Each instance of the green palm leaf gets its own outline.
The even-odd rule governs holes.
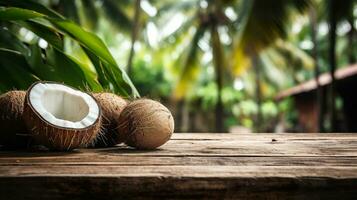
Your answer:
[[[26,9],[30,11],[34,11],[53,18],[59,18],[64,19],[64,17],[52,10],[34,1],[30,0],[23,1],[19,0],[1,0],[0,2],[0,6],[11,7],[18,8],[22,8]],[[20,13],[17,14],[21,15]]]
[[[261,1],[257,0],[250,3],[252,3],[250,12],[246,17],[236,39],[234,47],[233,46],[231,68],[235,75],[239,75],[250,66],[250,62],[249,57],[260,52],[263,49],[274,43],[277,39],[286,37],[286,24],[288,23],[291,16],[289,11],[294,11],[303,12],[308,6],[310,2],[309,0],[269,0]]]
[[[85,16],[86,25],[91,29],[93,29],[97,27],[98,23],[98,17],[99,19],[97,8],[96,10],[94,3],[96,2],[92,0],[82,0],[82,9]]]
[[[76,4],[77,1],[71,0],[70,1],[66,0],[60,0],[58,6],[60,7],[61,11],[61,12],[66,18],[71,20],[79,24],[80,22],[79,14],[77,5]]]
[[[63,48],[63,43],[62,39],[63,35],[62,35],[57,31],[55,29],[48,26],[44,25],[39,22],[29,21],[16,21],[15,23],[20,25],[21,26],[26,28],[45,40],[56,48],[60,50],[64,49]],[[1,15],[0,18],[1,20]]]
[[[91,59],[94,65],[100,63],[102,66],[94,66],[97,68],[102,67],[106,77],[110,77],[105,81],[114,81],[106,84],[105,83],[106,89],[111,89],[125,96],[131,95],[135,97],[139,96],[138,92],[124,71],[120,68],[118,66],[107,48],[101,40],[95,35],[84,30],[74,23],[60,16],[51,17],[44,14],[54,12],[50,10],[44,12],[43,7],[38,8],[32,4],[28,5],[23,5],[20,3],[22,7],[27,7],[31,8],[36,7],[36,10],[42,12],[43,17],[39,18],[40,15],[36,12],[32,11],[33,15],[28,15],[30,10],[10,7],[0,11],[0,20],[10,21],[19,19],[14,14],[19,13],[20,16],[23,11],[26,14],[27,18],[23,17],[18,22],[26,27],[55,47],[57,52],[61,53],[62,49],[59,45],[60,40],[62,45],[62,36],[68,36],[80,44],[83,48],[87,50],[86,52],[91,52],[91,55],[86,54],[92,58],[95,57],[99,62],[95,62]],[[68,60],[72,67],[76,65],[84,72],[88,72],[87,68],[77,64],[80,62],[70,62],[71,58],[66,59]],[[89,75],[79,76],[83,79],[93,77],[87,73]],[[95,83],[96,81],[92,79],[92,80],[88,82]],[[11,11],[13,15],[8,15],[9,11]],[[98,88],[97,85],[92,85],[92,87]],[[62,53],[61,55],[66,55]]]
[[[132,30],[132,26],[133,26],[132,22],[127,15],[121,8],[117,2],[113,0],[103,0],[103,8],[104,12],[108,17],[108,18],[115,26],[121,30],[127,31],[128,32]]]
[[[7,49],[0,48],[0,56],[2,59],[0,59],[0,66],[2,70],[0,74],[0,82],[2,86],[2,92],[14,88],[19,89],[23,89],[27,88],[34,82],[40,80],[32,74],[29,70],[30,68],[22,54],[19,52]],[[3,58],[8,58],[4,60]]]
[[[30,10],[26,10],[18,8],[12,8],[10,9],[5,9],[1,10],[0,17],[3,20],[26,20],[32,18],[43,17],[44,15],[40,13]]]

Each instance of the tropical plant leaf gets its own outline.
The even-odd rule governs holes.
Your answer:
[[[292,78],[286,76],[286,72],[288,71],[292,71],[292,69],[287,66],[286,67],[285,61],[279,54],[275,54],[279,56],[271,57],[269,53],[271,53],[270,49],[260,53],[259,58],[260,59],[262,64],[260,70],[264,73],[261,73],[263,81],[267,83],[275,88],[280,89],[287,87],[287,85],[292,82],[288,81]],[[280,63],[282,60],[284,64]]]
[[[69,19],[75,22],[76,23],[80,24],[80,20],[78,12],[78,8],[76,4],[77,1],[73,0],[67,1],[69,0],[60,0],[59,3],[60,12],[68,19]]]
[[[40,80],[32,74],[28,69],[30,68],[27,63],[25,59],[21,54],[20,52],[2,48],[0,48],[0,57],[3,58],[8,58],[6,59],[0,59],[0,67],[2,70],[0,74],[0,83],[5,86],[7,90],[14,89],[12,88],[21,89],[26,89],[34,82]]]
[[[52,17],[46,16],[42,17],[42,20],[38,20],[38,17],[33,15],[27,15],[27,18],[23,17],[21,19],[23,20],[28,19],[24,22],[20,22],[36,34],[46,40],[58,50],[61,51],[58,41],[62,41],[57,39],[61,34],[68,36],[79,43],[86,51],[88,57],[91,57],[93,64],[100,63],[103,70],[98,73],[99,77],[101,72],[105,73],[106,80],[110,82],[108,89],[113,89],[119,93],[126,96],[131,94],[134,97],[138,97],[139,95],[135,87],[124,71],[120,68],[119,68],[114,59],[105,45],[96,35],[86,31],[71,21],[62,18],[62,16],[58,17]],[[28,13],[27,6],[31,8],[34,7],[33,4],[28,5],[19,3],[24,9],[16,9],[17,13],[21,11]],[[51,10],[45,11],[46,7],[40,7],[39,11],[44,11],[40,14],[51,13],[53,12]],[[17,20],[14,16],[11,20]],[[43,22],[43,20],[47,20],[49,22]],[[8,16],[5,20],[9,20]],[[89,56],[88,52],[92,52]],[[98,62],[93,61],[98,59]]]
[[[113,0],[103,0],[103,7],[104,13],[108,16],[108,20],[110,20],[118,29],[129,32],[130,31],[132,30],[132,26],[133,26],[132,22],[125,12],[120,8],[119,3]]]
[[[80,27],[72,22],[68,20],[63,20],[53,19],[49,18],[49,21],[58,29],[77,41],[83,46],[87,48],[97,55],[97,56],[106,61],[110,64],[115,66],[117,64],[116,63],[114,59],[105,45],[97,36],[89,32],[84,30]]]
[[[4,26],[0,26],[1,31],[0,38],[0,48],[2,48],[20,52],[24,55],[25,55],[29,54],[29,50],[27,46],[23,43],[22,43],[18,37],[11,32],[10,32],[8,28]]]
[[[42,24],[41,23],[28,20],[26,21],[16,21],[16,23],[26,28],[34,33],[41,38],[42,38],[52,45],[56,48],[60,50],[64,49],[63,48],[63,39],[62,41],[63,36],[57,31],[53,28]]]
[[[86,49],[84,49],[89,58],[92,62],[97,72],[98,76],[98,80],[104,88],[105,88],[109,90],[114,90],[114,92],[127,96],[129,95],[128,92],[131,88],[127,88],[123,87],[124,79],[117,79],[117,77],[121,77],[127,74],[121,74],[117,68],[111,68],[109,64],[103,61],[90,51]],[[133,90],[133,94],[137,93],[136,88],[134,92]]]
[[[18,8],[6,8],[0,10],[0,19],[3,20],[25,20],[31,18],[43,17],[44,15],[40,13],[30,10],[26,10]]]
[[[120,94],[127,95],[131,93],[134,97],[140,96],[135,87],[125,72],[125,71],[119,68],[109,51],[101,40],[97,36],[86,31],[82,29],[78,26],[71,22],[67,20],[61,20],[53,19],[55,20],[50,20],[55,26],[77,41],[85,48],[92,52],[92,56],[90,56],[92,61],[94,56],[98,57],[106,75],[111,81],[115,81],[113,83],[116,88],[116,91],[120,92]],[[99,62],[93,62],[94,65]],[[86,51],[86,52],[88,56],[88,51]],[[122,91],[126,91],[125,93]],[[130,93],[127,91],[131,91]]]
[[[278,40],[272,47],[268,48],[261,53],[260,54],[260,59],[263,63],[261,68],[263,72],[262,74],[265,81],[270,85],[275,86],[276,90],[285,88],[290,85],[294,83],[295,80],[290,77],[286,77],[286,73],[288,70],[291,74],[295,74],[302,70],[307,70],[311,71],[314,66],[314,60],[306,53],[292,44],[286,41]]]
[[[1,0],[0,2],[0,6],[13,7],[27,9],[31,11],[34,11],[48,16],[54,18],[58,18],[63,19],[65,18],[56,12],[34,1],[30,0],[22,1],[24,0]]]
[[[301,12],[308,7],[310,0],[291,0],[287,1],[283,0],[266,0],[264,1],[252,1],[251,9],[249,13],[246,17],[236,39],[233,49],[231,67],[234,74],[238,75],[250,66],[249,57],[260,52],[263,49],[274,43],[277,39],[286,37],[286,25],[289,21],[291,11],[296,11]]]
[[[273,46],[276,51],[281,54],[284,59],[297,70],[305,69],[308,70],[312,70],[314,66],[314,61],[312,57],[291,43],[286,41],[280,40],[278,40]]]
[[[35,74],[42,80],[66,82],[65,80],[61,80],[55,69],[50,65],[47,64],[43,57],[41,50],[41,49],[36,43],[31,45],[30,46],[30,54],[25,55],[25,58],[31,69],[34,73]]]
[[[102,89],[99,83],[98,83],[86,73],[89,73],[89,71],[85,71],[86,67],[80,65],[83,65],[73,58],[56,49],[52,48],[47,48],[46,50],[47,60],[49,65],[52,65],[55,70],[57,75],[61,78],[61,80],[68,84],[78,88],[85,89],[88,87],[95,91],[99,91]]]
[[[92,29],[96,28],[98,23],[98,17],[99,19],[97,8],[96,10],[94,3],[96,2],[92,0],[82,0],[82,9],[85,16],[85,24]]]

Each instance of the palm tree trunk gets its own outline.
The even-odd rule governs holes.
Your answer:
[[[183,100],[182,118],[181,121],[181,131],[183,132],[187,132],[189,131],[190,117],[189,113],[190,113],[189,105],[189,101],[185,100]]]
[[[222,82],[221,78],[218,77],[221,75],[217,75],[216,79],[217,89],[217,101],[215,110],[215,114],[216,132],[223,132],[224,130],[223,121],[224,123],[224,109],[222,99]]]
[[[350,24],[351,28],[348,34],[348,44],[352,45],[349,47],[348,54],[348,59],[350,64],[354,64],[356,61],[356,57],[354,53],[355,47],[354,43],[355,41],[355,31],[353,15],[351,14],[348,19],[348,23]]]
[[[336,111],[335,100],[336,82],[334,74],[335,74],[336,66],[336,57],[335,53],[336,49],[336,32],[337,18],[336,13],[334,10],[333,6],[330,6],[329,11],[329,40],[330,44],[329,53],[330,73],[331,79],[330,102],[330,117],[331,131],[334,132],[336,131]]]
[[[318,62],[318,58],[317,45],[318,45],[316,37],[317,27],[316,11],[315,7],[311,6],[309,12],[311,28],[311,37],[313,45],[312,54],[312,56],[314,60],[314,72],[316,83],[316,103],[318,108],[317,109],[317,132],[323,132],[323,121],[324,111],[322,94],[322,89],[319,82],[319,78],[320,72]]]
[[[131,77],[132,69],[132,64],[135,52],[135,44],[139,30],[140,26],[140,20],[139,22],[141,10],[140,4],[141,6],[141,0],[136,0],[135,3],[135,10],[134,17],[133,26],[131,34],[131,47],[127,64],[127,73],[129,77]]]
[[[215,76],[216,74],[215,80],[217,88],[217,100],[215,108],[215,126],[216,132],[223,132],[224,130],[223,124],[224,120],[224,109],[222,99],[223,78],[224,58],[222,45],[221,43],[216,25],[212,25],[211,32],[212,52],[213,56],[213,60],[215,71]]]
[[[256,98],[257,108],[258,108],[256,117],[255,122],[255,131],[257,132],[261,132],[262,130],[261,131],[262,125],[261,127],[262,121],[262,112],[261,108],[262,104],[262,100],[261,83],[261,77],[260,73],[259,64],[258,58],[256,54],[255,54],[250,57],[252,57],[252,61],[253,67],[255,74],[255,82],[256,86],[255,90],[256,94]]]

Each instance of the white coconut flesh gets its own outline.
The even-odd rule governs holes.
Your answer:
[[[39,83],[34,86],[30,91],[29,97],[29,101],[33,108],[41,117],[49,123],[56,126],[66,128],[78,129],[82,129],[88,127],[92,125],[96,122],[99,117],[100,112],[98,105],[95,100],[91,96],[86,93],[73,89],[64,85],[52,83]]]

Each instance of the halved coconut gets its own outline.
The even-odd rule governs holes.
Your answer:
[[[24,111],[24,121],[36,142],[44,145],[53,150],[70,150],[82,146],[88,145],[96,136],[100,130],[101,116],[101,110],[96,101],[91,95],[72,88],[59,83],[47,82],[37,82],[28,89],[25,100]]]

